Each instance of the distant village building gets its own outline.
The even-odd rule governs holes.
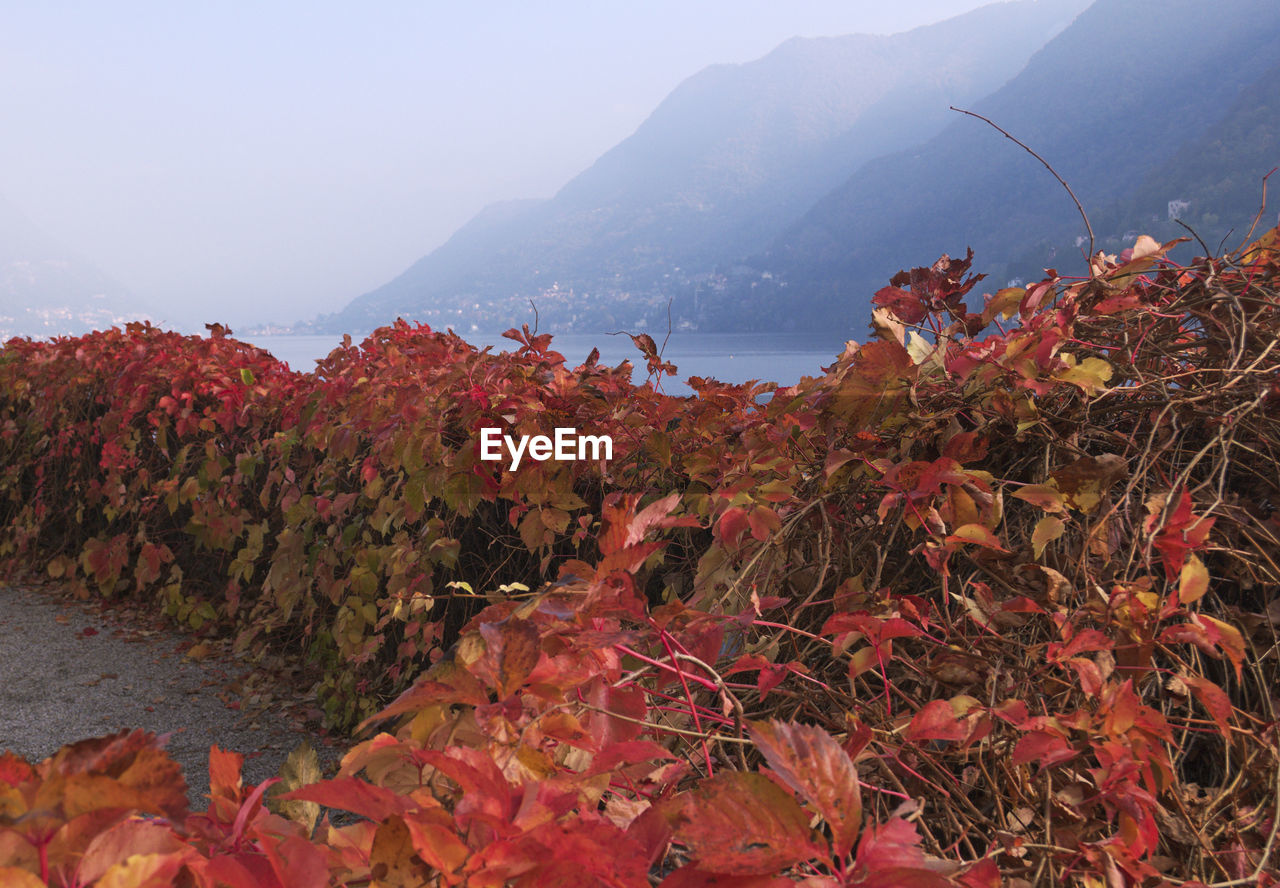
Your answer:
[[[1168,220],[1173,221],[1178,219],[1190,209],[1190,202],[1186,200],[1178,199],[1168,201]]]

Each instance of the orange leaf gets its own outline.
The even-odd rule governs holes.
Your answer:
[[[417,888],[430,882],[431,873],[418,856],[409,828],[404,819],[398,816],[392,816],[380,824],[375,832],[369,856],[371,871],[378,885],[390,888]]]
[[[177,854],[185,847],[181,839],[168,827],[154,821],[136,820],[126,820],[95,836],[88,846],[78,864],[76,872],[79,883],[92,884],[110,869],[125,862],[133,855],[148,855]],[[9,881],[1,881],[7,886]]]

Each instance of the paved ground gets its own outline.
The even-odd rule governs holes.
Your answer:
[[[305,687],[287,687],[287,680],[250,672],[219,644],[196,645],[197,640],[171,631],[154,619],[140,618],[138,613],[116,613],[102,603],[77,602],[54,590],[0,586],[0,750],[11,749],[35,763],[70,742],[136,728],[171,735],[166,747],[185,772],[193,811],[206,807],[208,749],[213,744],[245,754],[245,781],[257,783],[273,775],[292,749],[305,738],[320,751],[322,759],[336,760],[346,745],[321,732]]]

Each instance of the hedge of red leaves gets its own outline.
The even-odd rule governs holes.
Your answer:
[[[903,273],[877,294],[873,342],[849,348],[823,375],[785,389],[694,381],[697,398],[677,399],[629,380],[629,368],[567,367],[546,338],[512,330],[518,352],[480,353],[456,337],[397,322],[301,376],[224,334],[189,339],[143,326],[50,343],[11,340],[0,354],[1,556],[105,595],[148,597],[194,629],[237,631],[240,644],[304,651],[325,670],[318,692],[337,724],[364,718],[362,737],[329,780],[295,765],[280,796],[240,784],[236,755],[213,750],[209,811],[186,812],[181,777],[151,738],[133,733],[71,745],[40,765],[0,757],[0,875],[15,885],[722,885],[904,886],[1276,884],[1280,754],[1274,690],[1280,683],[1280,481],[1280,237],[1275,230],[1242,251],[1177,267],[1147,238],[1122,257],[1096,257],[1090,278],[999,290],[969,312],[969,259]],[[565,426],[614,437],[611,463],[481,463],[478,430],[492,425],[530,435]],[[636,337],[653,381],[668,371],[648,337]],[[356,815],[338,826],[320,806]]]

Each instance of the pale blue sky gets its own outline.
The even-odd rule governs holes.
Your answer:
[[[401,272],[488,203],[500,199],[548,196],[631,132],[680,81],[709,64],[756,59],[789,37],[901,31],[983,5],[980,0],[883,3],[858,0],[656,0],[652,2],[321,2],[76,2],[0,0],[0,192],[53,237],[183,324],[289,321],[338,308]]]

